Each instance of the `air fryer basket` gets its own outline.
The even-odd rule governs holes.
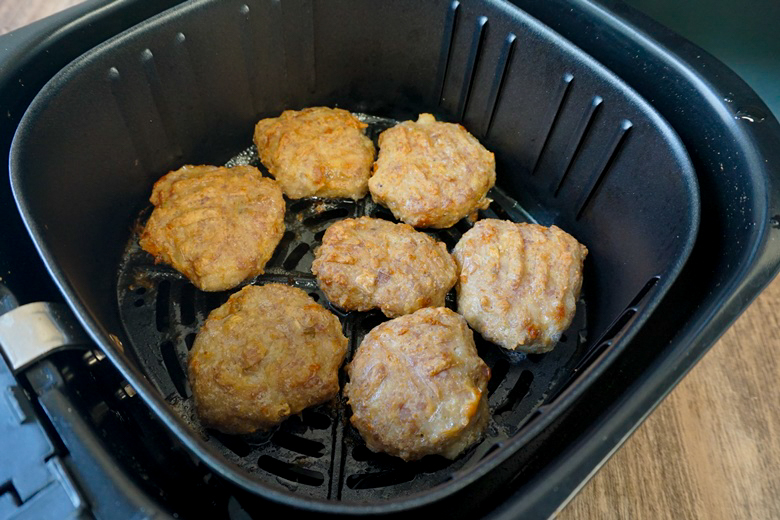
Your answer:
[[[556,416],[604,370],[652,312],[687,259],[698,227],[698,193],[693,171],[677,136],[644,100],[595,61],[515,7],[499,2],[397,2],[378,6],[371,2],[199,2],[176,7],[91,50],[55,77],[36,98],[20,126],[12,150],[12,186],[24,219],[51,274],[89,333],[169,428],[196,454],[221,475],[251,491],[280,502],[325,512],[360,513],[420,506],[451,495],[489,474],[499,481],[511,478],[511,471],[496,469]],[[252,126],[258,118],[309,105],[334,105],[387,118],[406,119],[428,110],[447,120],[462,121],[498,158],[498,189],[489,215],[560,225],[589,247],[583,306],[574,329],[551,355],[508,360],[490,344],[480,346],[496,372],[491,403],[494,421],[490,439],[451,465],[436,459],[411,466],[367,453],[345,421],[343,404],[308,412],[287,422],[268,443],[218,436],[207,442],[192,432],[170,406],[188,397],[182,364],[192,332],[223,295],[200,294],[171,271],[154,272],[149,286],[116,278],[134,223],[157,177],[184,163],[222,163],[249,146]],[[307,201],[289,204],[311,228],[294,230],[268,279],[288,279],[315,292],[306,257],[329,218],[375,211],[367,202]],[[129,306],[151,313],[137,319],[161,334],[152,341],[137,341]],[[376,316],[343,317],[353,350],[364,327],[350,325]]]

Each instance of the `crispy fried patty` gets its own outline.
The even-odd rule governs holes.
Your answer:
[[[330,301],[345,309],[363,311],[379,307],[388,318],[413,312],[423,307],[444,306],[446,293],[454,286],[457,279],[456,265],[445,245],[405,224],[396,224],[380,219],[363,217],[356,219],[345,219],[330,226],[323,237],[322,246],[317,249],[312,271],[317,277],[318,283]]]
[[[339,320],[300,289],[280,284],[268,284],[263,286],[247,286],[231,296],[227,303],[211,312],[197,336],[189,360],[189,376],[200,421],[206,426],[231,434],[248,433],[269,428],[310,406],[325,402],[337,395],[339,390],[338,371],[345,357],[347,345]]]
[[[426,308],[379,325],[366,335],[348,369],[350,380],[343,391],[353,412],[351,421],[372,451],[389,453],[405,460],[415,460],[431,453],[453,459],[480,438],[488,422],[487,383],[490,377],[490,369],[478,356],[471,331],[462,317],[446,308]]]
[[[479,209],[485,209],[491,201],[485,197],[496,181],[494,153],[489,152],[461,125],[436,121],[431,114],[421,114],[416,122],[408,121],[399,124],[383,132],[379,138],[380,151],[374,169],[374,174],[369,181],[369,188],[374,201],[388,207],[395,217],[415,227],[447,228]]]
[[[366,126],[346,110],[321,107],[314,107],[296,111],[284,111],[279,117],[264,119],[258,122],[255,129],[254,139],[261,161],[280,184],[285,194],[292,199],[315,196],[324,197],[343,197],[357,200],[365,196],[368,190],[367,185],[375,155],[374,143],[363,134]]]
[[[283,235],[285,204],[281,190],[275,181],[263,177],[255,167],[239,166],[232,168],[209,166],[184,166],[178,170],[170,172],[155,183],[150,200],[155,207],[140,237],[141,248],[155,256],[155,261],[171,265],[191,280],[195,286],[204,291],[217,291],[231,288],[261,273]]]
[[[458,296],[458,312],[464,316],[471,327],[487,339],[505,348],[533,353],[547,352],[553,348],[573,319],[582,283],[582,271],[587,249],[570,235],[555,226],[550,227],[492,219],[486,219],[476,223],[472,229],[465,233],[454,249],[453,254],[459,266],[460,274],[457,286]]]

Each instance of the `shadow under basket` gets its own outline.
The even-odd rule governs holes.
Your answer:
[[[10,155],[12,188],[26,225],[56,283],[86,329],[159,418],[190,451],[223,478],[269,500],[314,512],[341,514],[394,513],[469,500],[464,490],[489,489],[507,482],[515,472],[512,457],[591,385],[645,322],[677,276],[691,251],[699,224],[699,193],[691,163],[673,130],[637,93],[583,52],[516,7],[497,1],[413,2],[332,1],[327,3],[223,0],[187,3],[156,16],[86,53],[53,78],[34,100],[18,129]],[[369,451],[348,421],[349,411],[342,399],[306,411],[265,435],[228,436],[201,429],[194,414],[185,366],[188,349],[208,312],[225,301],[230,293],[201,293],[174,270],[156,265],[137,245],[137,223],[156,179],[183,164],[224,164],[249,149],[254,123],[285,109],[334,105],[384,121],[412,119],[423,111],[462,124],[497,156],[497,182],[491,206],[480,216],[558,225],[588,247],[583,293],[574,322],[551,354],[513,356],[476,336],[479,352],[494,372],[489,387],[492,419],[485,439],[452,462],[433,456],[411,464]],[[288,200],[287,231],[266,272],[253,283],[276,281],[301,287],[339,316],[350,341],[350,356],[368,330],[385,319],[378,313],[345,313],[329,306],[310,272],[313,252],[328,225],[341,218],[364,215],[389,218],[387,211],[366,200]],[[464,222],[432,234],[452,247],[469,224]],[[374,139],[381,125],[370,127]]]

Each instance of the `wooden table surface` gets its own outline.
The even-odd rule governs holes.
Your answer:
[[[557,517],[564,520],[585,519],[780,519],[780,346],[780,282],[780,278],[773,282],[626,443]],[[0,0],[0,34],[4,33],[77,3],[81,0]]]

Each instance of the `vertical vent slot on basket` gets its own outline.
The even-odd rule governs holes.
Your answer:
[[[634,307],[638,307],[641,302],[653,288],[657,285],[660,280],[660,276],[653,276],[638,293],[628,306],[629,308]]]
[[[625,145],[626,139],[633,124],[628,120],[623,120],[611,139],[611,143],[604,154],[601,162],[594,171],[589,182],[590,188],[581,200],[575,207],[579,207],[576,217],[578,221],[597,192],[607,174],[611,169],[616,159]]]
[[[172,123],[174,119],[172,115],[168,101],[163,93],[163,89],[154,55],[150,49],[147,48],[142,51],[140,60],[149,86],[154,107],[157,113],[157,119],[160,123],[166,137],[171,146],[166,148],[173,150],[173,155],[171,159],[184,157],[180,145],[180,141]]]
[[[466,66],[465,76],[464,77],[458,107],[458,120],[463,121],[476,75],[477,68],[480,60],[482,47],[485,37],[488,18],[484,16],[480,16],[477,20],[472,40],[471,48]]]
[[[585,110],[578,124],[571,137],[564,156],[564,165],[563,170],[553,194],[557,197],[561,189],[570,172],[572,166],[579,155],[596,118],[596,115],[603,102],[603,98],[597,95],[592,98],[591,102]]]
[[[509,73],[509,65],[511,62],[517,37],[514,33],[510,33],[505,40],[504,45],[501,51],[494,75],[494,82],[489,95],[486,114],[484,118],[485,122],[482,132],[483,137],[487,136],[490,131],[500,99],[505,80]]]
[[[556,127],[561,114],[565,105],[574,77],[570,72],[565,72],[563,76],[556,93],[552,98],[550,108],[548,111],[547,121],[545,125],[540,125],[545,129],[544,138],[537,140],[540,144],[530,173],[534,175],[537,171],[540,161],[546,150],[551,136]]]
[[[443,101],[444,89],[451,59],[452,47],[457,24],[458,14],[460,3],[458,0],[454,0],[450,5],[444,30],[442,48],[439,63],[439,76],[436,81],[439,86],[438,100],[440,105]]]

